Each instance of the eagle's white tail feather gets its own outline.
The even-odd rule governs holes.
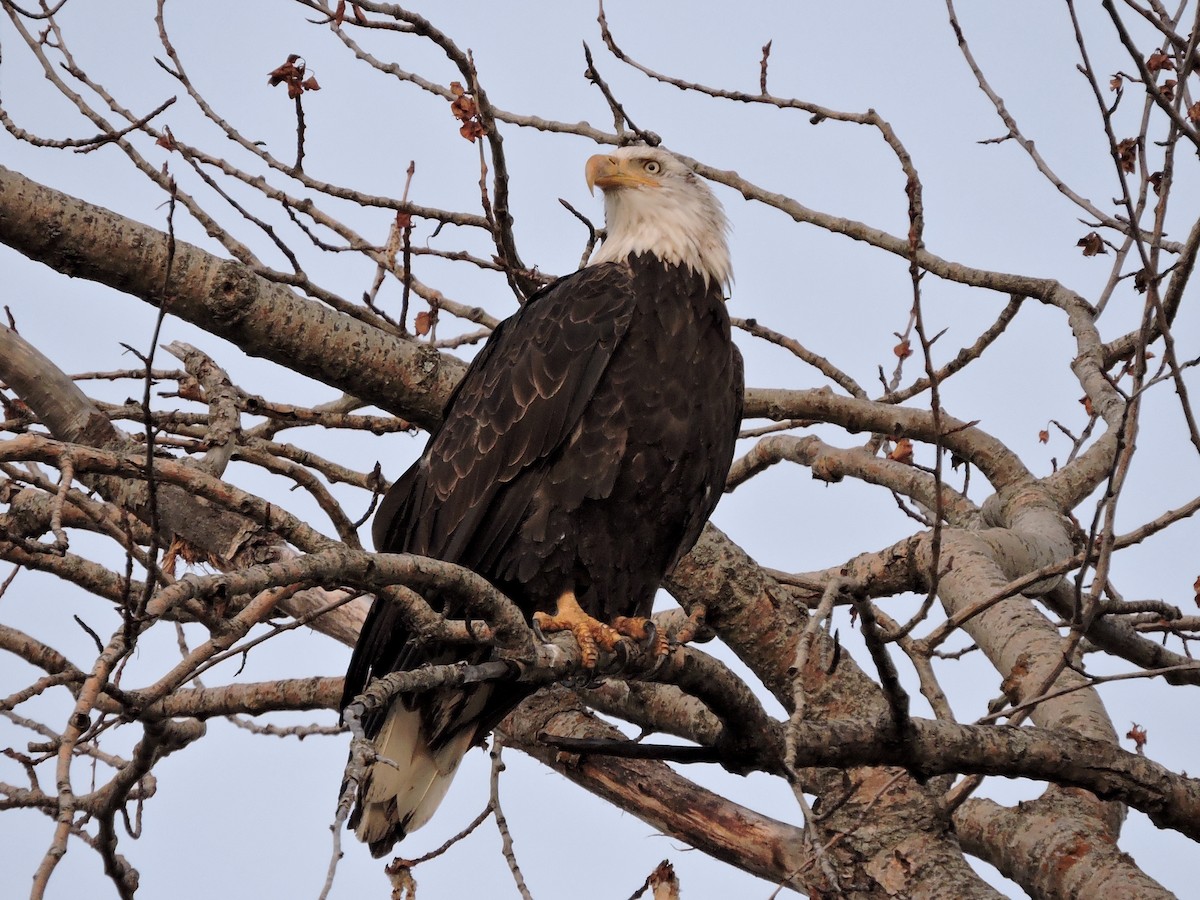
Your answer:
[[[405,708],[402,702],[396,702],[390,709],[375,742],[378,753],[395,765],[379,762],[373,765],[360,801],[361,816],[355,832],[361,841],[373,843],[383,839],[398,825],[401,837],[427,823],[442,801],[474,737],[474,730],[467,728],[457,733],[437,751],[431,750],[419,712]],[[484,705],[481,698],[472,698],[471,706]]]

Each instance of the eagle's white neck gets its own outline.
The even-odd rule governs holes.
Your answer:
[[[607,236],[592,258],[592,264],[614,261],[622,261],[631,254],[651,253],[667,264],[684,266],[701,275],[707,285],[713,282],[727,289],[733,280],[727,239],[728,223],[720,203],[700,178],[689,172],[681,182],[666,181],[661,187],[626,188],[605,193]]]

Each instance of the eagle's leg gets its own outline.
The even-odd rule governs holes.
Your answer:
[[[594,668],[598,662],[599,648],[611,652],[621,640],[621,632],[593,618],[582,610],[573,592],[567,591],[560,597],[554,614],[539,612],[534,613],[534,622],[544,632],[571,631],[579,646],[584,667],[588,669]]]
[[[613,627],[618,633],[629,637],[645,646],[652,648],[655,656],[665,656],[669,650],[669,642],[665,633],[658,629],[649,617],[622,617],[614,618]]]

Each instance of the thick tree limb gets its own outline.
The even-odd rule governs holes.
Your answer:
[[[829,636],[820,632],[802,670],[796,672],[797,646],[804,638],[808,612],[788,600],[788,593],[710,522],[695,547],[669,579],[669,588],[687,610],[705,606],[710,624],[790,712],[798,682],[804,693],[810,722],[883,718],[888,707],[880,689],[847,655],[835,649]],[[804,790],[817,794],[832,807],[816,832],[841,835],[830,847],[838,871],[860,884],[887,881],[892,864],[911,865],[914,890],[927,877],[968,897],[987,890],[967,865],[955,840],[948,833],[934,793],[902,773],[874,768],[852,770],[850,786],[832,772],[822,770]],[[887,804],[877,805],[882,793],[887,793]]]
[[[1113,834],[1087,827],[1078,817],[1071,791],[1049,791],[1041,797],[1010,809],[985,799],[971,799],[954,816],[955,828],[966,851],[990,863],[1036,897],[1127,897],[1151,900],[1173,900],[1176,896],[1139,870],[1118,847]]]
[[[811,864],[800,829],[765,817],[695,785],[661,762],[593,757],[575,759],[540,742],[537,737],[544,733],[564,737],[623,738],[619,731],[593,717],[572,694],[560,688],[550,688],[528,699],[502,725],[506,744],[517,747],[578,784],[638,816],[656,828],[714,856],[771,881],[804,890]]]
[[[67,275],[97,281],[157,306],[166,302],[170,312],[236,344],[248,354],[265,358],[358,396],[367,396],[398,415],[428,427],[439,419],[443,402],[466,367],[460,361],[418,342],[395,337],[253,274],[245,265],[220,258],[185,242],[175,241],[171,283],[165,296],[161,274],[166,270],[167,236],[158,230],[38,183],[0,166],[0,242]]]

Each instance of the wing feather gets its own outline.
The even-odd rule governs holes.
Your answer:
[[[445,407],[445,420],[432,436],[425,453],[388,491],[375,518],[373,534],[377,550],[424,554],[480,570],[496,558],[525,515],[546,468],[543,464],[567,443],[629,325],[634,301],[628,269],[616,263],[586,268],[551,285],[499,326],[474,360]],[[417,648],[391,605],[376,600],[367,618],[347,675],[344,703],[361,691],[373,673],[419,665],[435,648]]]

